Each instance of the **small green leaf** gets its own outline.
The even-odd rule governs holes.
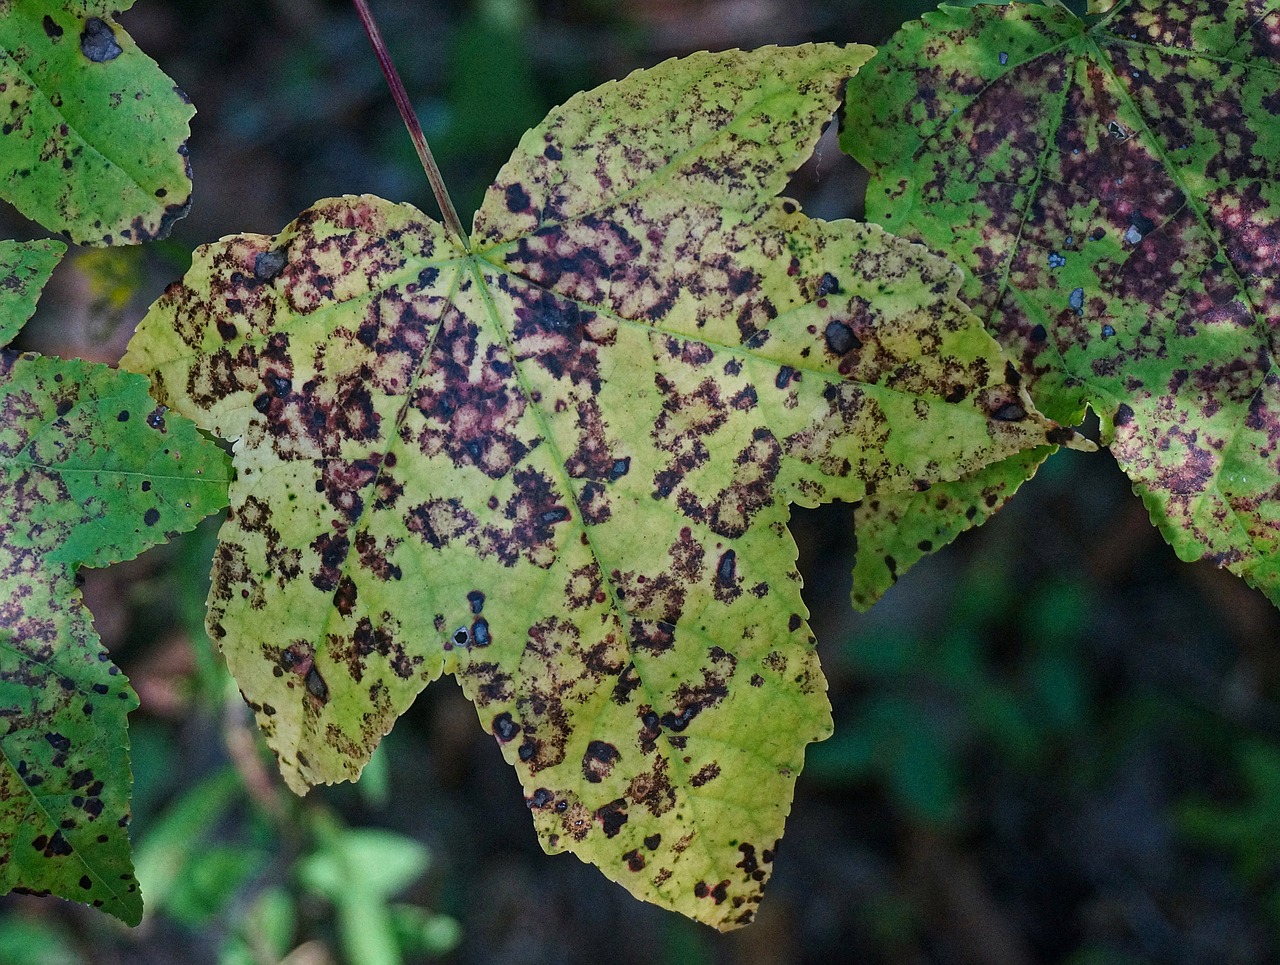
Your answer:
[[[76,568],[128,558],[194,524],[224,504],[228,470],[224,457],[187,422],[155,405],[142,378],[97,364],[25,355],[0,348],[0,641],[0,855],[0,894],[16,888],[83,901],[136,925],[142,908],[131,865],[127,831],[130,783],[126,714],[137,706],[136,696],[100,644],[75,584]],[[16,318],[28,311],[33,292],[22,261],[16,261],[0,279],[0,318]]]
[[[859,503],[855,510],[856,555],[853,576],[852,601],[856,609],[867,610],[916,562],[953,541],[960,533],[980,525],[1001,508],[1023,483],[1030,479],[1054,448],[1041,447],[1013,455],[953,481],[936,482],[926,490],[878,494]]]
[[[66,250],[66,245],[50,240],[26,243],[0,239],[0,315],[0,350],[8,345],[34,312],[41,291]]]
[[[1280,376],[1273,359],[1273,335],[1280,298],[1280,11],[1244,0],[1120,0],[1092,3],[1083,20],[1059,5],[946,6],[901,30],[851,85],[843,145],[872,171],[867,216],[932,248],[955,253],[969,271],[964,295],[1020,365],[1033,398],[1052,417],[1073,424],[1089,405],[1099,414],[1108,445],[1181,559],[1205,558],[1229,568],[1280,602]]]
[[[186,143],[193,110],[188,99],[113,19],[132,4],[132,0],[6,0],[0,3],[0,168],[0,195],[26,216],[82,245],[134,244],[166,236],[174,221],[186,215],[191,189]]]
[[[868,49],[819,46],[690,56],[577,96],[528,133],[487,194],[467,250],[414,208],[367,197],[323,200],[276,236],[245,235],[199,250],[188,275],[155,304],[136,335],[124,364],[152,375],[163,400],[236,445],[238,475],[215,563],[209,625],[294,790],[356,777],[378,741],[428,681],[453,672],[520,777],[544,847],[575,852],[642,897],[726,929],[749,921],[769,872],[807,744],[828,734],[830,715],[787,529],[788,506],[910,490],[962,475],[1026,449],[1071,437],[1036,413],[995,344],[956,296],[955,268],[873,227],[811,220],[777,193],[812,149]]]

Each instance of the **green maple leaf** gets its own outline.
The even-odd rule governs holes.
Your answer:
[[[917,488],[1069,435],[1035,413],[997,347],[958,299],[956,269],[874,227],[810,220],[777,193],[809,153],[869,48],[814,47],[693,55],[575,97],[527,134],[487,195],[466,248],[414,208],[364,196],[321,201],[277,236],[242,235],[199,250],[189,274],[158,301],[141,325],[123,364],[152,377],[161,399],[234,444],[238,474],[214,569],[208,624],[294,790],[356,777],[377,742],[427,682],[454,673],[519,776],[544,847],[575,852],[638,895],[724,928],[749,921],[769,873],[807,743],[827,736],[831,718],[786,526],[789,505]]]
[[[0,348],[8,344],[34,312],[40,293],[67,248],[55,240],[24,243],[0,239]]]
[[[87,902],[133,925],[141,919],[142,901],[133,875],[127,831],[131,782],[126,717],[138,704],[134,693],[99,642],[74,580],[79,565],[98,566],[127,558],[188,528],[226,503],[227,460],[185,420],[167,413],[148,396],[145,379],[98,364],[18,353],[3,347],[30,315],[39,291],[65,248],[61,244],[0,242],[0,467],[0,894],[16,888]]]
[[[188,99],[112,18],[133,0],[0,0],[0,195],[27,216],[83,245],[138,243],[167,235],[174,221],[186,215],[191,191],[186,142],[193,110]]]
[[[1206,558],[1231,569],[1280,603],[1280,469],[1275,442],[1280,426],[1280,400],[1272,344],[1280,286],[1280,195],[1276,169],[1280,152],[1280,10],[1243,0],[1117,0],[1092,3],[1083,20],[1059,5],[945,7],[905,27],[851,85],[844,147],[872,171],[867,216],[896,232],[957,255],[969,272],[964,295],[1020,365],[1034,399],[1051,417],[1073,424],[1089,405],[1099,414],[1111,450],[1181,559]]]

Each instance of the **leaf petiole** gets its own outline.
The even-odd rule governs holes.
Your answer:
[[[470,252],[468,239],[425,137],[423,130],[376,22],[365,0],[353,0],[357,13],[368,36],[398,109],[416,150],[440,209],[445,227],[464,250]]]

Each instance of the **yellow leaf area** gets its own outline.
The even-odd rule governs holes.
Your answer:
[[[322,201],[275,237],[244,235],[207,247],[146,317],[123,364],[153,377],[160,399],[235,444],[237,475],[215,565],[208,623],[294,790],[356,777],[378,741],[429,680],[454,673],[518,775],[544,847],[574,852],[641,897],[725,929],[749,922],[768,878],[807,743],[827,736],[831,717],[787,529],[789,506],[926,487],[1031,447],[1072,437],[1035,413],[995,344],[955,296],[961,277],[946,263],[871,226],[813,221],[777,194],[811,149],[869,48],[810,47],[693,55],[575,97],[524,138],[478,212],[468,251],[415,209],[364,196]]]

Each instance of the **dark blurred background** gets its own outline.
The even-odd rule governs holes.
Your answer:
[[[893,965],[1264,963],[1280,961],[1280,617],[1264,598],[1222,571],[1177,562],[1107,454],[1058,453],[995,520],[914,569],[866,616],[848,606],[853,521],[847,506],[797,513],[792,523],[836,717],[836,737],[810,750],[769,894],[756,925],[726,937],[639,903],[576,858],[541,854],[516,780],[451,680],[431,685],[382,747],[359,785],[317,790],[301,802],[283,790],[202,628],[203,598],[217,521],[132,563],[87,573],[85,593],[105,642],[142,697],[131,723],[135,785],[134,839],[148,915],[136,930],[68,902],[12,896],[0,902],[0,965],[123,963],[375,965],[435,961],[486,965],[859,963]],[[23,338],[26,348],[115,362],[147,305],[184,270],[193,246],[244,230],[274,233],[319,197],[366,191],[436,209],[354,12],[340,0],[141,0],[121,21],[200,108],[193,126],[194,208],[168,241],[136,251],[72,251]],[[877,43],[930,4],[852,0],[458,0],[371,0],[465,221],[522,132],[576,91],[692,50],[825,40]],[[789,189],[814,217],[858,217],[865,177],[826,139]],[[39,232],[4,210],[0,234],[26,238]]]

